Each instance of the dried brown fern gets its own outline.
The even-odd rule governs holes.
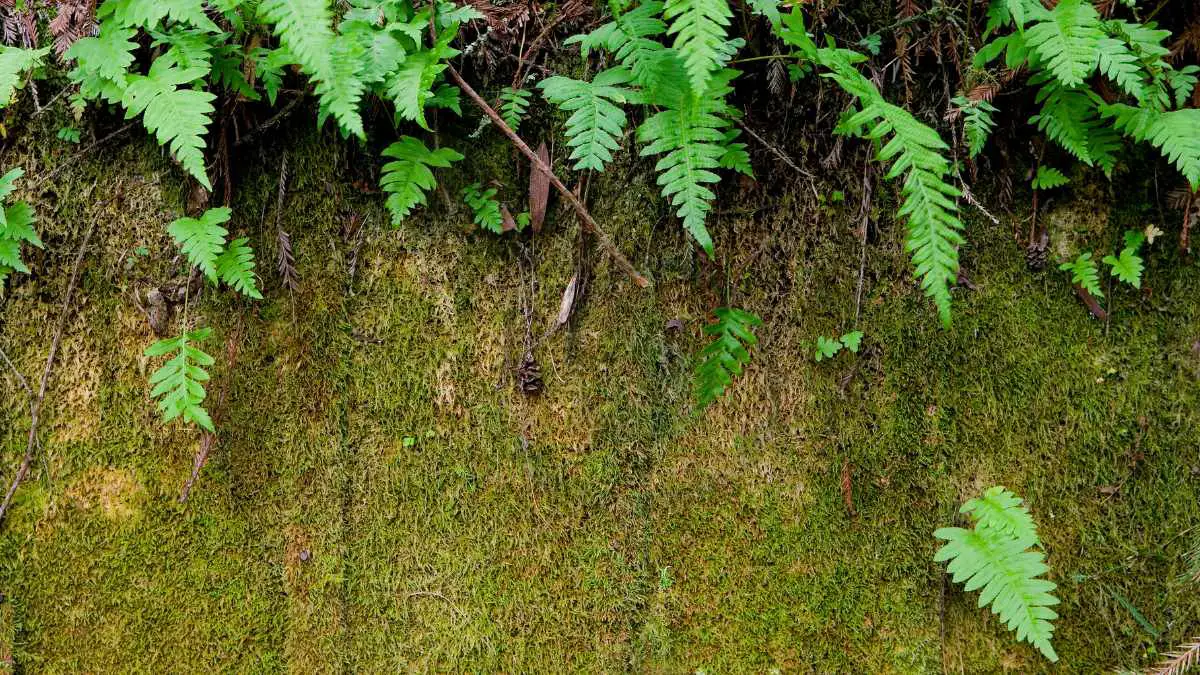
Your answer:
[[[54,38],[54,47],[56,54],[60,57],[79,39],[95,35],[97,28],[97,24],[95,20],[93,3],[86,0],[60,0],[57,4],[58,9],[54,19],[49,22],[48,26]]]
[[[1175,651],[1168,653],[1162,661],[1146,671],[1147,675],[1181,675],[1200,664],[1200,637],[1179,646]]]

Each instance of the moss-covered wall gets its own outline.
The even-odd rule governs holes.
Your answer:
[[[530,399],[515,390],[531,278],[521,246],[472,232],[441,197],[397,232],[386,228],[381,199],[351,182],[363,157],[313,132],[289,132],[240,157],[233,230],[252,238],[268,298],[256,304],[210,289],[189,302],[188,321],[215,328],[213,394],[221,435],[189,503],[176,503],[199,442],[196,432],[157,421],[141,351],[155,339],[131,297],[179,271],[164,225],[184,210],[180,175],[139,132],[86,156],[32,193],[46,246],[0,304],[0,345],[32,381],[46,356],[75,249],[88,227],[97,227],[50,388],[34,470],[0,532],[0,670],[10,654],[19,672],[436,670],[475,671],[935,672],[1040,671],[1048,665],[945,579],[933,558],[933,528],[953,522],[958,504],[994,483],[1026,495],[1041,526],[1063,601],[1056,642],[1065,671],[1086,672],[1145,663],[1160,649],[1200,631],[1200,599],[1176,577],[1200,514],[1200,432],[1196,382],[1200,367],[1200,271],[1159,242],[1151,252],[1146,295],[1113,288],[1110,323],[1091,320],[1059,272],[1029,273],[1006,225],[972,219],[963,259],[975,289],[959,291],[955,328],[942,331],[909,276],[887,189],[880,187],[880,236],[867,249],[861,318],[854,322],[860,250],[855,232],[857,179],[730,187],[713,222],[720,259],[702,263],[658,202],[648,164],[598,176],[589,191],[595,215],[656,283],[639,291],[602,259],[571,325],[537,344],[546,392]],[[699,417],[690,416],[689,367],[707,311],[728,300],[766,319],[752,366],[726,399]],[[533,336],[547,332],[578,261],[575,218],[554,207],[545,230],[527,248],[533,271]],[[486,131],[462,173],[446,177],[449,194],[471,180],[500,180],[511,200],[525,190],[511,151]],[[51,140],[55,123],[43,120],[4,150],[1,169],[20,162],[34,182],[77,150]],[[273,268],[274,199],[283,149],[291,177],[281,219],[293,236],[303,282],[294,297],[281,290]],[[7,371],[0,379],[0,474],[6,482],[25,447],[25,394]],[[1157,217],[1146,186],[1129,182],[1107,201],[1092,246],[1115,242],[1121,230]],[[866,353],[814,364],[811,343],[856,326],[866,333]],[[1095,193],[1050,206],[1064,227],[1095,227]],[[343,227],[353,215],[369,224],[352,279]],[[847,200],[818,206],[811,195],[846,190]],[[1152,639],[1124,604],[1135,606],[1162,636]],[[844,504],[843,472],[851,477],[853,513]],[[239,348],[235,369],[224,356],[228,339]]]

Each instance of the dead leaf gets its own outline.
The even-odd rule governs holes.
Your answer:
[[[572,275],[572,276],[563,293],[558,314],[556,319],[555,326],[560,327],[566,324],[573,313],[578,283],[578,273]]]
[[[532,229],[535,234],[540,232],[546,214],[550,187],[550,181],[548,176],[535,168],[531,168],[529,192],[529,206]],[[551,166],[551,159],[546,145],[543,141],[538,147],[537,154],[540,160],[548,166]]]
[[[509,232],[517,229],[516,223],[512,215],[505,205],[501,205],[502,227],[502,232]]]

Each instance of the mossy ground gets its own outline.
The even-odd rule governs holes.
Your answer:
[[[867,253],[861,318],[854,321],[859,258],[853,185],[830,180],[819,192],[848,191],[848,202],[817,206],[810,185],[777,177],[769,188],[728,189],[714,223],[720,259],[703,264],[661,207],[646,165],[598,177],[590,190],[595,215],[656,283],[639,291],[602,259],[572,324],[536,345],[546,392],[526,399],[512,381],[523,347],[530,274],[518,245],[467,231],[468,215],[440,198],[397,232],[386,228],[381,197],[357,191],[345,174],[357,160],[328,136],[308,133],[273,140],[240,170],[233,229],[252,238],[268,298],[255,304],[209,288],[189,305],[188,321],[215,327],[213,396],[228,387],[219,440],[189,503],[176,504],[199,440],[196,432],[157,421],[141,352],[154,338],[130,296],[177,271],[164,225],[183,211],[179,174],[136,132],[128,142],[107,146],[32,193],[48,251],[30,253],[34,274],[17,280],[0,306],[0,345],[32,381],[46,356],[75,249],[88,227],[97,227],[50,387],[35,468],[0,534],[0,667],[24,671],[464,671],[949,672],[1040,671],[1049,665],[945,579],[933,560],[935,528],[953,523],[958,504],[995,483],[1026,496],[1040,524],[1063,602],[1056,641],[1063,670],[1087,672],[1146,663],[1168,645],[1200,632],[1200,599],[1177,579],[1190,532],[1200,523],[1199,270],[1160,242],[1151,252],[1147,295],[1111,288],[1114,315],[1107,325],[1090,319],[1059,272],[1030,273],[1006,226],[972,220],[963,262],[977,290],[956,293],[956,325],[944,331],[910,279],[897,225],[884,220]],[[690,366],[708,310],[728,301],[765,318],[752,366],[725,400],[698,417],[690,414]],[[577,259],[574,217],[555,209],[534,246],[533,336],[549,328]],[[283,148],[292,176],[281,218],[295,240],[303,286],[293,298],[280,289],[272,265],[275,186]],[[504,180],[511,199],[524,192],[509,149],[494,138],[476,145],[463,173],[446,177],[449,194],[471,180]],[[24,449],[27,419],[23,392],[8,372],[1,379],[0,456],[6,481]],[[43,120],[2,161],[23,164],[32,180],[72,156]],[[1106,220],[1101,247],[1157,211],[1127,206],[1147,202],[1146,188],[1130,185]],[[866,333],[865,353],[814,364],[811,343],[857,326]],[[353,214],[370,227],[352,279],[343,227]],[[1162,636],[1152,638],[1118,598],[1137,608]],[[853,514],[844,503],[842,471],[851,477]],[[236,368],[227,368],[228,339],[239,346]]]

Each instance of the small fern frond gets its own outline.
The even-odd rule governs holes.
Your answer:
[[[964,133],[967,140],[969,157],[974,158],[981,152],[996,125],[993,116],[999,110],[988,101],[983,99],[973,100],[961,95],[955,97],[952,102],[962,114]]]
[[[400,65],[389,81],[387,90],[388,96],[395,102],[397,118],[417,122],[423,129],[429,129],[424,113],[424,109],[428,101],[434,96],[433,87],[436,78],[447,66],[446,60],[458,54],[458,50],[450,47],[449,43],[457,31],[447,31],[439,35],[437,45],[409,55]]]
[[[1092,259],[1092,252],[1083,252],[1073,261],[1060,264],[1059,269],[1063,271],[1069,271],[1072,275],[1072,283],[1077,285],[1096,298],[1104,297],[1099,281],[1099,270],[1096,261]]]
[[[700,353],[701,362],[695,370],[695,388],[698,409],[703,409],[720,397],[731,383],[733,377],[741,374],[750,357],[748,349],[757,343],[757,337],[752,333],[752,328],[763,325],[761,319],[752,313],[731,307],[714,309],[715,322],[704,327],[704,333],[715,338]]]
[[[675,35],[674,47],[683,59],[693,90],[699,92],[706,91],[710,77],[727,59],[724,53],[726,29],[733,15],[726,0],[667,0],[663,9],[663,16],[670,21],[669,34]]]
[[[1109,255],[1104,257],[1102,261],[1111,267],[1111,275],[1117,278],[1121,281],[1139,289],[1141,288],[1141,280],[1144,267],[1144,262],[1133,247],[1124,247],[1117,256]]]
[[[1036,173],[1031,182],[1033,190],[1045,190],[1060,187],[1069,183],[1069,179],[1061,171],[1056,168],[1043,165],[1039,165]]]
[[[249,238],[239,238],[230,242],[227,247],[218,257],[215,262],[215,267],[220,279],[240,293],[254,299],[264,299],[258,287],[255,271],[254,252],[248,244]]]
[[[212,357],[193,345],[203,341],[211,335],[211,328],[204,328],[195,331],[187,332],[177,337],[160,340],[145,350],[144,355],[152,358],[172,353],[176,354],[151,375],[150,382],[154,386],[150,394],[152,398],[163,397],[157,404],[165,423],[180,417],[191,422],[210,432],[215,431],[211,418],[202,405],[206,395],[203,383],[210,379],[204,368],[215,363]]]
[[[625,103],[634,92],[622,86],[630,81],[632,74],[626,67],[609,68],[597,74],[590,83],[559,76],[550,77],[538,84],[543,96],[561,109],[572,113],[566,122],[567,145],[573,148],[570,159],[575,161],[574,170],[592,169],[603,172],[604,165],[612,160],[612,152],[620,148],[619,139],[624,132],[627,119],[619,104]]]
[[[1109,175],[1116,163],[1116,153],[1120,146],[1120,139],[1114,130],[1100,119],[1098,106],[1103,102],[1097,95],[1088,90],[1080,88],[1064,88],[1057,81],[1045,74],[1040,74],[1030,79],[1031,84],[1042,84],[1035,99],[1042,105],[1041,112],[1029,119],[1050,139],[1065,149],[1081,161],[1090,166],[1098,166]]]
[[[418,139],[406,135],[384,149],[382,155],[394,159],[382,167],[380,182],[381,188],[388,196],[386,205],[392,217],[392,225],[397,228],[416,206],[427,204],[427,193],[436,187],[436,181],[431,168],[447,168],[454,162],[462,160],[464,156],[451,148],[440,148],[431,151]]]
[[[526,113],[530,103],[531,91],[524,89],[517,89],[507,86],[502,89],[500,96],[501,105],[499,111],[501,117],[514,132],[518,131],[520,124]]]
[[[1099,106],[1100,115],[1113,120],[1113,125],[1124,134],[1140,142],[1148,142],[1158,149],[1187,179],[1193,190],[1200,189],[1200,135],[1196,131],[1200,126],[1200,109],[1193,108],[1163,112],[1117,103]]]
[[[171,58],[161,57],[153,62],[147,76],[130,75],[121,99],[128,119],[141,114],[145,128],[155,134],[158,143],[168,147],[185,170],[207,188],[212,189],[205,170],[203,151],[205,145],[204,136],[214,111],[212,101],[216,98],[212,93],[182,87],[206,75],[203,68],[180,69]]]
[[[222,225],[228,221],[232,212],[227,206],[207,210],[199,219],[187,217],[177,219],[167,226],[168,231],[191,265],[200,269],[211,282],[216,283],[220,277],[217,267],[217,262],[225,247],[225,242],[228,231]]]
[[[3,202],[15,191],[15,183],[25,174],[21,168],[15,168],[0,176],[0,286],[13,270],[27,274],[30,270],[21,259],[21,249],[24,242],[42,248],[43,244],[33,227],[36,220],[33,209],[26,202],[17,202],[6,207]]]
[[[1096,69],[1099,56],[1100,40],[1103,36],[1100,26],[1100,16],[1089,0],[1060,0],[1047,20],[1038,22],[1025,31],[1026,40],[1044,63],[1046,68],[1064,86],[1069,87],[1081,84]]]
[[[11,102],[14,92],[19,86],[25,73],[40,66],[44,58],[50,51],[49,47],[41,49],[23,49],[15,47],[0,46],[0,109],[4,108]]]
[[[1200,667],[1200,637],[1183,644],[1167,654],[1158,664],[1146,671],[1147,675],[1182,675],[1188,672],[1193,668]]]
[[[949,562],[947,569],[955,583],[965,583],[965,591],[981,590],[978,607],[989,606],[1009,630],[1015,631],[1018,639],[1034,645],[1052,662],[1059,659],[1051,644],[1054,630],[1053,620],[1059,616],[1050,608],[1060,601],[1050,593],[1057,587],[1054,583],[1039,577],[1048,570],[1042,552],[1026,549],[1039,543],[1035,524],[1019,498],[1003,487],[992,487],[980,498],[968,501],[961,509],[975,522],[973,529],[953,527],[936,530],[934,536],[947,542],[935,553],[934,562]]]
[[[482,189],[482,185],[477,182],[465,187],[462,192],[463,199],[472,209],[474,222],[481,227],[496,234],[503,234],[503,218],[499,203],[495,198],[497,188]]]
[[[153,29],[166,19],[179,24],[188,25],[212,33],[220,33],[221,29],[207,16],[205,0],[109,0],[100,4],[96,12],[98,19],[111,19],[121,26]]]

